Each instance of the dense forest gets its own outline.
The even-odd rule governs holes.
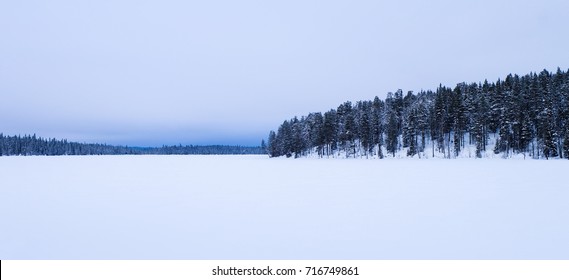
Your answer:
[[[7,156],[18,155],[22,156],[37,155],[119,155],[130,154],[134,155],[149,154],[172,155],[211,155],[216,154],[220,155],[235,154],[261,154],[265,153],[265,148],[257,147],[229,146],[219,145],[197,146],[192,145],[186,146],[139,147],[117,146],[102,144],[91,144],[72,142],[66,140],[44,139],[35,135],[15,136],[6,136],[0,133],[0,156]]]
[[[379,158],[400,156],[457,158],[464,149],[472,150],[471,157],[484,157],[491,153],[507,158],[517,155],[533,158],[569,158],[569,73],[557,69],[556,73],[551,73],[546,70],[521,76],[509,74],[503,81],[477,83],[461,83],[452,88],[440,85],[435,91],[408,92],[404,94],[402,90],[387,94],[385,101],[377,97],[371,101],[345,102],[337,108],[324,113],[314,113],[284,121],[276,131],[270,131],[267,150],[271,157],[285,156],[352,157],[375,157]]]

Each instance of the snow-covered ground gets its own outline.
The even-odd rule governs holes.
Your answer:
[[[569,259],[569,160],[471,159],[384,159],[270,159],[264,156],[71,156],[67,157],[0,157],[0,259]]]

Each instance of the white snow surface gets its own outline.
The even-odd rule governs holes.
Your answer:
[[[304,159],[269,158],[265,156],[63,156],[59,157],[0,157],[0,259],[569,259],[569,160],[474,159]]]

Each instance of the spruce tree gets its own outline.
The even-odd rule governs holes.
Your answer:
[[[392,154],[395,158],[395,154],[398,150],[398,123],[396,113],[397,112],[391,111],[388,114],[388,121],[386,131],[387,129],[386,146],[387,152]]]

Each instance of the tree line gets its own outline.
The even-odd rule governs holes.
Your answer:
[[[410,157],[427,155],[426,150],[434,157],[436,153],[446,158],[457,157],[466,146],[475,147],[474,157],[483,157],[488,151],[508,157],[519,154],[533,158],[569,158],[569,73],[558,68],[555,74],[546,70],[521,76],[509,74],[505,79],[494,82],[460,83],[453,88],[440,85],[435,91],[408,92],[404,95],[402,89],[388,94],[384,101],[377,97],[370,101],[346,102],[324,113],[317,112],[283,121],[277,130],[269,133],[267,152],[271,157],[288,156],[300,157],[314,154],[320,157],[338,156],[353,157],[371,156],[381,158],[403,154]],[[495,142],[489,143],[490,135]]]
[[[40,138],[35,135],[13,136],[6,136],[0,133],[0,156],[20,156],[43,155],[53,156],[58,155],[151,155],[211,155],[248,154],[264,154],[266,149],[259,147],[233,146],[227,145],[208,145],[204,146],[186,145],[154,147],[138,147],[118,146],[103,144],[95,144],[72,142],[65,139],[61,140]]]

